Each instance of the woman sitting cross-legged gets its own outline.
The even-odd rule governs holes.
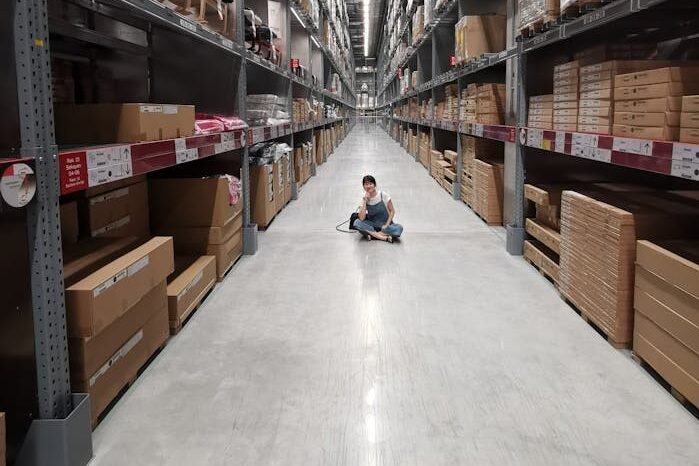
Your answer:
[[[392,222],[395,215],[395,209],[390,196],[386,193],[376,189],[376,180],[372,175],[366,175],[362,181],[365,193],[357,213],[359,217],[352,225],[367,239],[375,238],[383,241],[392,242],[394,238],[400,237],[403,231],[403,226]]]

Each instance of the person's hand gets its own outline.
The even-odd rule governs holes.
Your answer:
[[[363,198],[363,200],[366,204],[370,199],[370,198],[369,194],[365,194]]]
[[[389,226],[388,222],[387,224],[384,224],[381,229],[382,232],[386,230]]]

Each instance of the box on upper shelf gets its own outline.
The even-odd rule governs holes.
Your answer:
[[[194,135],[195,117],[195,110],[193,105],[148,104],[138,103],[125,103],[121,104],[58,104],[54,107],[56,131],[56,139],[59,144],[73,145],[78,144],[86,145],[92,144],[132,143],[180,138]]]

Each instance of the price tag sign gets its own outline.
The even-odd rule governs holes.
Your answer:
[[[34,198],[36,191],[36,181],[32,168],[23,163],[16,163],[7,167],[4,171],[0,180],[0,193],[5,202],[12,207],[17,208],[24,207]]]
[[[651,156],[653,152],[653,141],[639,139],[621,138],[615,137],[613,143],[613,149],[614,151],[630,153],[647,156]]]
[[[556,134],[554,149],[555,152],[564,153],[565,149],[565,138],[566,134],[567,133],[558,131]]]

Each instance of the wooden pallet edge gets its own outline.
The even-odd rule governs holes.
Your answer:
[[[632,341],[622,342],[616,340],[597,323],[594,318],[584,311],[568,296],[559,288],[560,295],[565,303],[572,309],[591,327],[611,345],[614,349],[631,349]]]
[[[699,407],[693,403],[669,382],[649,363],[641,356],[633,350],[631,354],[631,359],[647,372],[655,379],[684,407],[690,411],[693,415],[699,419]]]
[[[214,277],[202,290],[185,312],[175,320],[169,321],[171,337],[177,335],[189,321],[213,290],[218,280]]]

